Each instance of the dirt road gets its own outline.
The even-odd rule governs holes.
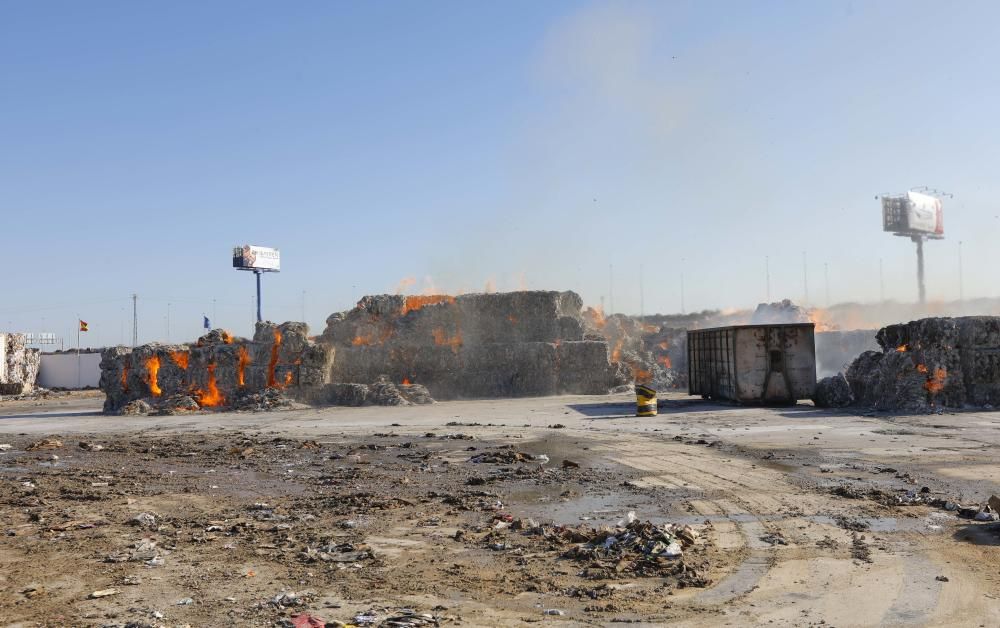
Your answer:
[[[418,621],[472,625],[546,623],[602,625],[622,621],[690,626],[1000,626],[1000,524],[974,522],[928,504],[896,505],[909,494],[973,504],[1000,492],[997,452],[1000,414],[970,413],[915,416],[861,416],[800,406],[778,409],[736,408],[673,397],[654,419],[635,419],[627,397],[567,397],[446,403],[410,408],[305,409],[255,414],[219,413],[134,419],[98,415],[100,399],[75,397],[0,406],[0,469],[0,623],[7,625],[289,625],[305,611],[328,621],[376,624],[410,609],[434,617]],[[639,523],[689,525],[701,535],[678,560],[585,559],[573,553],[584,541],[565,532],[628,524],[630,511]],[[27,450],[44,439],[59,439],[61,448]],[[142,512],[155,518],[146,524],[129,522]],[[101,590],[116,593],[88,600]]]

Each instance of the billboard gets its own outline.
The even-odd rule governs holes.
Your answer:
[[[903,196],[893,197],[882,197],[883,229],[888,232],[904,235],[918,235],[934,237],[943,237],[943,223],[942,204],[939,198],[918,192],[910,191]]]
[[[238,246],[233,248],[233,267],[238,269],[271,271],[275,272],[280,271],[280,252],[278,249],[246,244],[248,245]]]

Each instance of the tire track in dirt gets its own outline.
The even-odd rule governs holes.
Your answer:
[[[677,445],[640,437],[641,443],[604,444],[593,449],[615,462],[649,474],[635,484],[651,488],[681,488],[705,493],[705,498],[689,500],[695,512],[713,523],[713,540],[719,547],[748,555],[709,589],[676,596],[677,601],[699,606],[724,606],[722,612],[777,625],[800,625],[802,621],[823,619],[836,625],[953,625],[957,617],[969,618],[968,605],[976,594],[957,594],[942,587],[927,547],[941,538],[921,539],[917,533],[886,533],[888,551],[875,553],[872,565],[857,562],[848,554],[851,536],[843,529],[804,518],[828,512],[844,511],[843,501],[792,485],[779,472],[709,449],[691,450],[690,445]],[[760,539],[769,532],[780,532],[788,545],[771,545]],[[833,539],[839,549],[820,548],[816,543]],[[978,589],[972,581],[960,588],[965,591]],[[846,598],[856,599],[858,603],[844,604]]]

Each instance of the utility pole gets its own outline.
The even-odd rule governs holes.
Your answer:
[[[916,245],[917,255],[917,260],[918,296],[920,305],[924,305],[926,301],[925,284],[924,259],[923,249],[924,237],[921,235],[916,235],[911,238]]]
[[[137,294],[133,293],[132,297],[133,307],[133,323],[132,344],[133,350],[137,345]]]
[[[81,319],[79,314],[77,314],[77,321],[76,325],[77,333],[77,374],[78,384],[77,389],[81,388],[81,366],[80,347]]]
[[[766,293],[766,302],[770,303],[771,298],[770,287],[769,262],[769,256],[765,256],[765,271]]]

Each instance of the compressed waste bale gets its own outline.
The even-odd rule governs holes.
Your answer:
[[[607,341],[563,341],[556,346],[558,367],[558,392],[565,394],[605,394],[613,386],[614,370],[609,360]],[[603,363],[605,368],[597,369],[593,365]]]
[[[4,379],[0,384],[9,384],[8,391],[2,394],[21,394],[31,392],[35,386],[40,365],[40,351],[27,347],[27,338],[25,334],[15,333],[2,334],[6,344],[4,353],[5,359]]]
[[[961,362],[967,403],[977,406],[1000,406],[1000,317],[984,316],[964,317],[958,319]]]
[[[351,406],[360,406],[366,403],[369,392],[369,388],[366,384],[344,383],[331,383],[323,386],[317,395],[315,402],[332,405]]]
[[[389,406],[412,405],[400,392],[396,385],[387,380],[383,379],[370,385],[367,401],[375,405]]]
[[[877,351],[865,351],[853,361],[846,373],[846,378],[849,383],[855,401],[867,406],[874,406],[880,383],[881,372],[878,366],[884,354]]]
[[[823,378],[818,381],[816,387],[813,399],[816,406],[827,408],[839,408],[849,406],[854,400],[851,388],[846,378],[843,374],[839,373],[836,375]]]
[[[918,370],[910,357],[903,352],[896,351],[885,353],[879,363],[880,377],[875,392],[874,408],[881,410],[897,410],[926,411],[929,406],[927,391],[924,386],[927,380],[926,375]]]
[[[464,365],[462,395],[473,397],[511,397],[553,395],[558,393],[555,344],[542,342],[526,343],[489,344],[464,348],[461,354]]]
[[[434,399],[430,394],[429,390],[425,386],[418,384],[400,384],[397,387],[402,397],[412,404],[419,405],[423,405],[435,403]]]
[[[104,412],[109,413],[114,411],[123,406],[128,400],[127,378],[131,359],[131,348],[120,346],[115,346],[104,349],[101,354],[99,387],[105,393]]]

